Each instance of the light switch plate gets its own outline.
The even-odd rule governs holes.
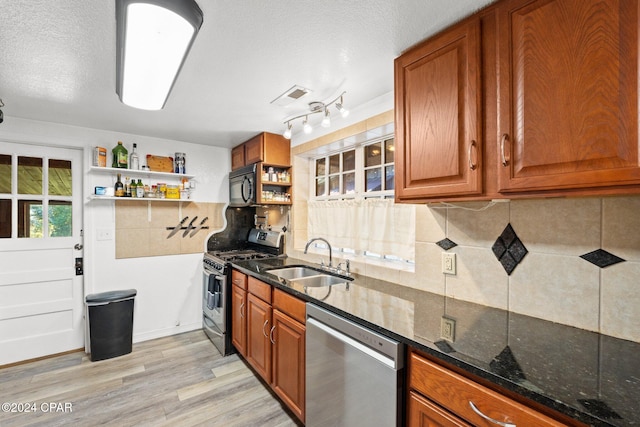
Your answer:
[[[456,254],[454,253],[442,252],[442,273],[446,274],[455,275],[456,273]]]

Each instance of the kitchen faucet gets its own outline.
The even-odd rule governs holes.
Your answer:
[[[307,242],[304,250],[304,254],[307,254],[308,248],[312,242],[316,241],[317,240],[323,241],[327,246],[329,250],[329,263],[328,267],[331,268],[332,266],[332,249],[330,244],[326,239],[322,238],[312,238]]]

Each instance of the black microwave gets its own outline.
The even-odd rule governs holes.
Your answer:
[[[229,185],[230,189],[229,196],[230,197],[229,204],[230,207],[239,207],[250,206],[256,204],[256,172],[257,164],[253,164],[230,172],[229,177]]]

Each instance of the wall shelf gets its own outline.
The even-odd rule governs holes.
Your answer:
[[[89,173],[97,173],[108,174],[110,175],[120,173],[124,175],[140,177],[146,177],[150,178],[154,177],[158,178],[162,177],[167,178],[184,178],[191,179],[195,178],[195,175],[172,173],[174,172],[161,172],[145,170],[138,170],[118,168],[90,166]]]
[[[96,200],[115,200],[129,202],[141,201],[146,202],[182,202],[189,203],[196,201],[193,199],[186,199],[148,198],[121,197],[109,196],[94,195],[90,195],[88,198],[89,201]]]

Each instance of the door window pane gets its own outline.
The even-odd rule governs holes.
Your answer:
[[[343,194],[355,193],[355,175],[354,171],[349,173],[345,173],[343,176]]]
[[[42,207],[42,202],[35,200],[18,200],[18,237],[25,238],[39,238],[43,237],[43,233],[42,229],[43,225],[42,220],[43,216]]]
[[[381,164],[381,145],[378,141],[378,143],[372,144],[365,147],[365,167],[375,166]]]
[[[18,193],[21,194],[42,195],[42,184],[43,180],[42,175],[42,158],[20,156],[18,159]]]
[[[48,225],[49,223],[48,231],[49,237],[70,237],[72,234],[72,203],[64,201],[50,201],[48,209]]]
[[[344,152],[343,155],[343,171],[348,171],[355,170],[356,158],[355,150],[349,150],[351,151]]]
[[[365,191],[367,192],[374,191],[378,191],[382,190],[381,185],[381,168],[374,168],[365,171]]]
[[[5,193],[9,194],[12,192],[11,185],[11,155],[0,155],[0,193]]]
[[[49,159],[49,185],[48,193],[49,195],[70,196],[72,195],[72,184],[71,161]]]
[[[0,199],[0,238],[11,238],[11,207],[12,205],[11,200],[5,199]]]

